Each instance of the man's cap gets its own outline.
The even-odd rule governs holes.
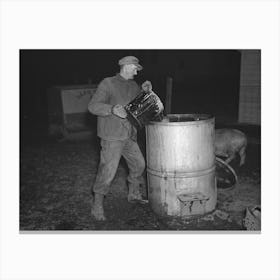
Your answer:
[[[133,56],[128,56],[121,58],[118,62],[120,66],[124,65],[135,64],[133,65],[137,66],[137,70],[139,71],[143,69],[143,68],[139,63],[139,59]]]

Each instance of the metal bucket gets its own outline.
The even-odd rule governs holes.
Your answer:
[[[139,129],[143,128],[147,123],[153,120],[162,120],[163,115],[162,114],[162,110],[160,110],[159,103],[160,101],[157,95],[152,92],[145,92],[143,91],[133,100],[128,104],[124,107],[127,113],[127,117],[128,119],[132,124],[133,125]]]
[[[150,122],[146,127],[147,174],[149,203],[154,211],[160,215],[166,215],[188,217],[195,215],[203,215],[215,209],[217,198],[217,190],[215,177],[214,118],[208,115],[198,114],[184,114],[176,115],[167,115],[161,122]]]

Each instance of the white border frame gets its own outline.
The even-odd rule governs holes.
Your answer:
[[[0,248],[0,279],[173,279],[280,279],[279,262],[279,211],[279,79],[279,2],[270,0],[262,1],[134,1],[14,1],[2,0],[0,17],[1,45],[1,94],[0,105],[1,137]],[[19,234],[18,222],[19,218],[19,192],[18,188],[19,176],[19,50],[28,48],[95,49],[105,48],[210,49],[262,49],[262,163],[262,190],[262,233],[257,235],[247,234],[119,234]]]

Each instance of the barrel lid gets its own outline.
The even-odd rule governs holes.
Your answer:
[[[234,170],[230,165],[220,158],[218,157],[216,157],[216,173],[217,183],[217,187],[221,189],[227,189],[231,188],[235,186],[237,182],[237,176]]]

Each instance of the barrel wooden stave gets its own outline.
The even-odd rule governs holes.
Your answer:
[[[207,213],[215,209],[217,194],[215,175],[214,133],[214,118],[207,118],[204,120],[195,121],[169,122],[165,119],[161,122],[153,122],[146,126],[147,163],[147,167],[149,194],[149,199],[151,206],[155,212],[161,215],[184,216],[188,216]],[[169,114],[167,118],[173,117]],[[185,117],[190,115],[181,115]]]

